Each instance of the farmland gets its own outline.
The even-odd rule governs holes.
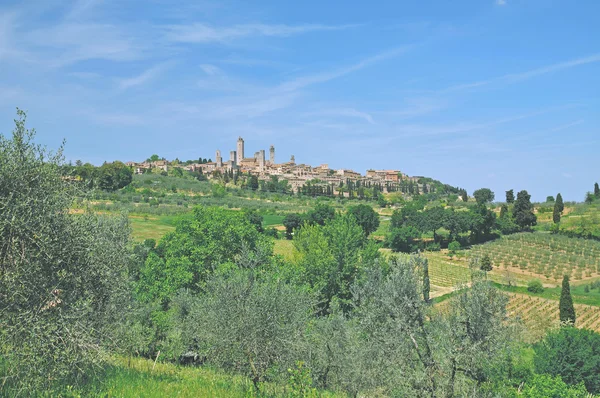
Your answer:
[[[582,280],[600,276],[600,242],[575,238],[569,238],[564,236],[539,233],[522,233],[505,236],[500,239],[481,245],[476,245],[471,249],[470,256],[477,257],[488,255],[496,267],[505,268],[522,275],[539,277],[555,282],[561,279],[564,274],[569,274],[573,280]]]

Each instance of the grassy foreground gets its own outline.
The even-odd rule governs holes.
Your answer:
[[[155,363],[150,360],[138,358],[115,358],[104,374],[98,377],[96,382],[81,390],[77,389],[68,389],[59,396],[127,397],[223,397],[284,397],[289,396],[289,389],[284,386],[265,383],[261,386],[260,394],[256,392],[251,381],[243,376],[225,374],[209,368],[195,367],[183,367],[168,363]],[[342,397],[342,395],[319,391],[315,396],[324,397]]]

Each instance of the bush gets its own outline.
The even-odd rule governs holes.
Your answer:
[[[527,289],[529,292],[536,293],[542,293],[544,292],[544,288],[542,284],[539,280],[535,279],[528,282]]]
[[[32,143],[35,133],[25,129],[25,113],[18,111],[19,118],[11,140],[0,135],[0,359],[0,376],[4,380],[0,385],[0,396],[25,394],[52,388],[54,383],[78,384],[100,362],[107,344],[114,338],[114,326],[121,321],[127,289],[126,275],[128,254],[127,248],[129,231],[126,218],[107,218],[91,214],[75,215],[68,213],[77,192],[61,177],[60,168],[64,164],[61,148],[55,155]]]
[[[600,393],[600,351],[600,334],[587,329],[579,329],[572,327],[563,327],[558,330],[548,334],[543,341],[536,343],[533,347],[535,352],[534,361],[536,372],[541,373],[546,373],[553,376],[560,376],[564,382],[570,385],[576,385],[582,382],[590,393],[596,394]]]

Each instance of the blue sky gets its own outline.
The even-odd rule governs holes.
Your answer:
[[[155,153],[171,159],[212,158],[218,148],[227,156],[239,134],[244,137],[248,154],[275,144],[278,160],[287,160],[292,153],[298,162],[364,171],[368,168],[399,169],[411,175],[426,175],[469,190],[489,186],[501,200],[506,189],[527,189],[537,201],[561,191],[566,200],[580,200],[600,177],[600,44],[600,1],[523,0],[419,1],[203,1],[151,0],[10,1],[0,1],[0,133],[10,134],[16,106],[29,111],[29,125],[37,128],[39,141],[55,149],[66,138],[66,158],[99,164],[106,160],[142,160]]]

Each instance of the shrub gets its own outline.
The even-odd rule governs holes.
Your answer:
[[[529,292],[536,293],[542,293],[544,292],[544,288],[542,284],[539,280],[535,279],[528,282],[527,289]]]

